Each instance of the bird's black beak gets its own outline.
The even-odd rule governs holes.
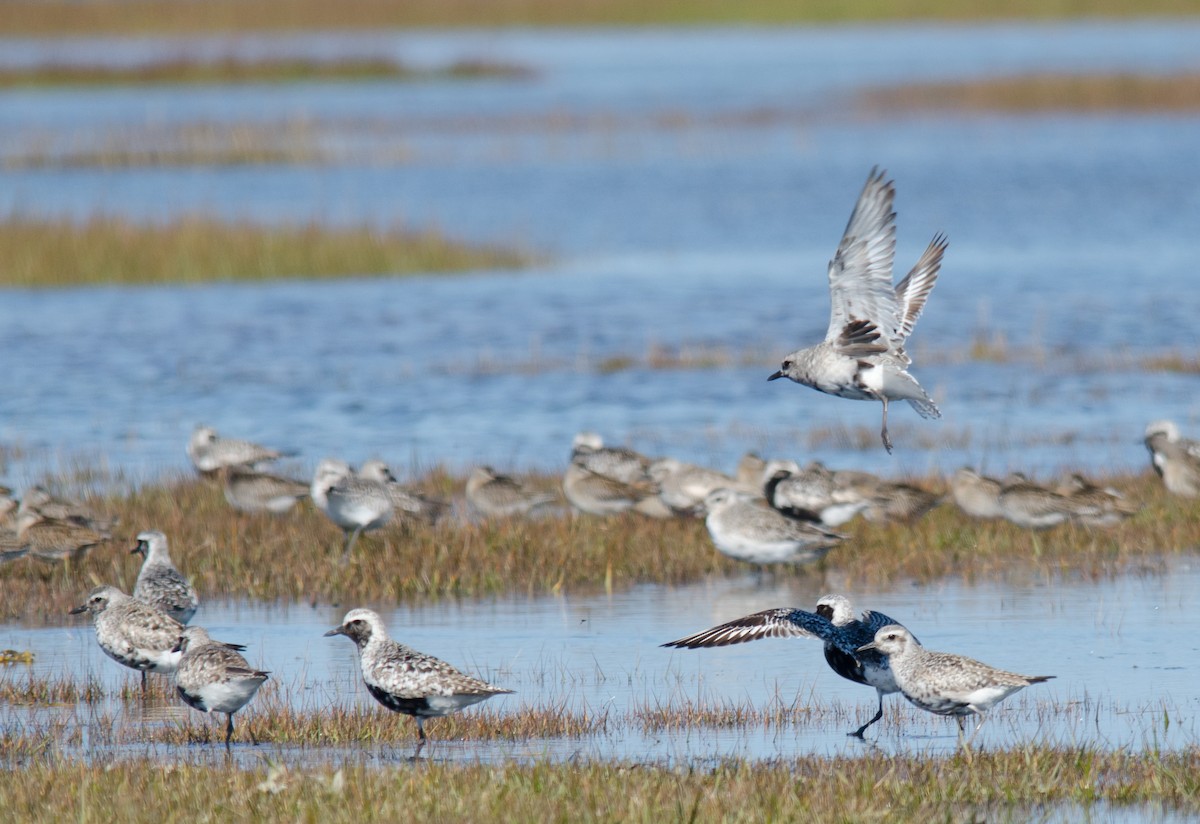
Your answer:
[[[143,541],[138,541],[134,547],[129,550],[129,554],[140,554],[144,552],[145,546]]]
[[[324,633],[323,637],[329,637],[339,635],[344,635],[346,634],[344,626],[338,626],[338,627],[331,629],[325,633]]]
[[[73,615],[79,614],[85,612],[87,609],[87,605],[83,604],[75,607],[69,610],[68,614]]]
[[[172,648],[170,652],[182,652],[183,640],[181,636]]]
[[[862,652],[877,649],[877,648],[874,642],[871,642],[860,647],[855,651]]]
[[[784,373],[781,371],[776,371],[767,378],[768,381],[772,381],[779,378],[784,377]]]

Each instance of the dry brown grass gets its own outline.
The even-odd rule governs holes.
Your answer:
[[[714,550],[702,520],[655,521],[639,517],[559,517],[391,529],[363,536],[348,568],[338,565],[343,533],[308,505],[286,517],[238,515],[229,509],[218,486],[186,480],[96,502],[100,511],[121,518],[116,537],[72,568],[23,560],[0,567],[0,618],[59,623],[93,585],[110,582],[130,591],[139,566],[128,552],[138,531],[155,527],[169,536],[175,561],[193,579],[202,596],[330,603],[364,601],[390,603],[447,597],[604,591],[646,582],[683,584],[711,575],[744,574],[751,567],[727,559]],[[857,520],[841,530],[850,536],[821,563],[844,578],[847,588],[954,577],[969,581],[1012,578],[1050,580],[1060,576],[1103,577],[1136,566],[1159,569],[1166,555],[1194,552],[1200,544],[1200,528],[1194,502],[1165,495],[1158,479],[1149,474],[1104,480],[1145,505],[1140,513],[1109,531],[1068,525],[1037,534],[1005,523],[968,520],[952,505],[943,505],[913,525],[877,525]],[[461,489],[461,483],[434,472],[425,486],[442,494]],[[780,575],[820,574],[811,570],[783,568]],[[940,481],[926,478],[924,485],[937,491]]]
[[[1087,112],[1121,111],[1154,112],[1168,111],[1193,112],[1200,110],[1200,74],[1162,76],[1130,74],[1093,75],[1059,75],[1038,74],[975,81],[914,84],[870,91],[860,97],[864,106],[892,111],[922,109],[977,111],[1054,111]]]

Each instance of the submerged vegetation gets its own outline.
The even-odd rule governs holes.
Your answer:
[[[459,765],[428,761],[406,768],[384,770],[355,764],[306,770],[268,763],[253,772],[230,765],[162,764],[158,759],[103,763],[34,759],[16,780],[0,780],[0,806],[21,821],[112,820],[159,823],[204,810],[221,819],[243,821],[507,821],[570,820],[630,821],[895,820],[1026,820],[1061,804],[1136,814],[1146,804],[1187,816],[1200,810],[1200,753],[1101,752],[1088,749],[1028,747],[1009,752],[962,754],[949,757],[897,756],[875,753],[858,758],[800,758],[766,764],[732,759],[702,769],[626,763]]]
[[[458,243],[438,231],[401,228],[381,230],[363,226],[340,228],[311,223],[274,226],[196,216],[177,218],[158,224],[140,224],[116,217],[94,217],[83,222],[11,216],[0,222],[0,259],[5,260],[0,287],[58,287],[82,285],[180,283],[405,274],[520,267],[531,259],[519,251]]]
[[[101,513],[120,518],[117,536],[75,565],[48,565],[29,558],[0,566],[0,617],[55,622],[97,581],[132,589],[139,563],[128,552],[138,531],[154,528],[170,536],[173,557],[203,596],[336,603],[352,600],[396,603],[430,598],[610,591],[642,583],[682,584],[713,575],[742,574],[750,568],[716,553],[701,519],[653,520],[637,516],[602,518],[550,514],[536,519],[475,523],[456,519],[435,527],[413,524],[363,536],[348,567],[338,565],[343,533],[308,504],[283,517],[240,515],[229,508],[218,485],[188,479],[93,502]],[[951,504],[942,505],[915,524],[876,524],[855,520],[840,530],[850,536],[817,567],[780,569],[780,575],[837,574],[847,588],[956,577],[966,580],[1052,580],[1060,576],[1102,577],[1133,568],[1161,569],[1164,556],[1197,551],[1200,533],[1191,502],[1166,495],[1157,478],[1147,475],[1103,480],[1145,506],[1136,516],[1106,531],[1070,525],[1034,533],[1003,522],[971,521]],[[423,489],[445,496],[461,491],[461,482],[435,472],[423,480]],[[935,491],[944,491],[939,478],[917,482]],[[541,485],[550,487],[557,479],[541,478]]]
[[[1066,0],[1004,0],[1000,2],[941,0],[865,0],[853,4],[832,0],[748,0],[739,4],[714,0],[664,0],[655,4],[631,0],[584,0],[568,3],[557,0],[420,0],[398,3],[387,0],[347,0],[334,4],[312,0],[261,0],[252,4],[233,0],[208,0],[202,3],[183,3],[170,0],[89,0],[79,3],[62,0],[8,0],[0,6],[0,28],[11,36],[116,33],[180,33],[270,31],[366,28],[625,25],[788,24],[892,20],[939,20],[1062,19],[1079,17],[1194,16],[1197,7],[1188,0],[1091,0],[1083,4]]]

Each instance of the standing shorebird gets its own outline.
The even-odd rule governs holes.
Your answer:
[[[907,276],[893,287],[892,276],[895,248],[894,182],[885,179],[885,172],[877,168],[870,173],[828,271],[832,314],[824,342],[789,353],[769,380],[785,377],[825,393],[851,399],[883,402],[882,442],[889,453],[893,450],[887,424],[889,400],[906,400],[924,418],[939,418],[941,413],[907,368],[912,362],[903,348],[935,284],[948,240],[937,234]]]
[[[363,532],[381,528],[390,521],[394,513],[393,498],[384,483],[358,476],[345,462],[325,458],[317,467],[310,490],[313,500],[343,532],[345,537],[342,565],[348,564],[354,544]]]
[[[177,692],[184,702],[193,708],[205,713],[220,712],[227,714],[225,746],[229,750],[234,727],[233,714],[248,703],[268,677],[269,673],[252,668],[243,656],[226,645],[212,640],[202,627],[188,627],[183,629],[173,651],[181,654],[176,671]]]
[[[771,508],[755,496],[726,488],[712,491],[705,499],[707,514],[705,522],[715,547],[728,557],[757,564],[792,563],[809,563],[819,560],[833,547],[844,540],[844,536],[825,529],[815,522],[791,518]]]
[[[780,608],[761,611],[663,645],[667,647],[693,649],[725,646],[766,638],[809,638],[823,640],[825,659],[832,670],[845,679],[876,688],[879,702],[877,712],[870,720],[848,735],[863,739],[865,730],[882,718],[884,696],[900,691],[889,666],[887,658],[875,651],[859,651],[863,645],[872,641],[878,629],[898,623],[882,613],[867,611],[856,619],[850,600],[843,596],[829,593],[818,600],[815,614],[794,608]]]
[[[415,756],[428,740],[423,727],[426,718],[446,716],[499,694],[512,694],[511,690],[501,688],[462,673],[446,662],[408,647],[389,638],[382,620],[378,614],[368,609],[357,608],[347,613],[341,625],[326,632],[325,636],[345,635],[355,642],[359,652],[362,678],[370,694],[387,709],[415,717],[418,726],[419,742]]]
[[[141,672],[142,692],[146,690],[146,671],[169,675],[175,673],[181,654],[175,649],[184,626],[158,609],[135,599],[113,586],[98,586],[90,592],[85,602],[69,611],[72,615],[88,612],[93,618],[97,641],[103,652],[118,663]]]
[[[170,558],[166,536],[160,531],[145,531],[137,535],[137,543],[129,552],[142,555],[144,560],[134,587],[133,598],[157,608],[182,624],[187,624],[196,612],[199,602],[196,591],[187,580],[175,567]]]
[[[911,703],[931,713],[956,717],[961,740],[965,732],[964,722],[967,716],[974,715],[980,718],[972,737],[982,725],[987,710],[1014,693],[1032,684],[1048,681],[1056,676],[1026,676],[998,669],[965,656],[926,650],[902,625],[888,625],[877,630],[873,641],[859,648],[859,652],[876,651],[888,659],[894,679],[900,690]]]

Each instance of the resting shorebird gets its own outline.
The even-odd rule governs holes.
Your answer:
[[[887,426],[888,401],[905,399],[925,418],[941,417],[938,409],[914,377],[906,371],[911,361],[903,348],[935,284],[948,240],[937,234],[907,276],[893,287],[892,273],[895,250],[894,182],[885,180],[885,173],[876,167],[869,175],[828,271],[832,308],[830,322],[824,342],[790,353],[768,380],[785,377],[823,392],[845,398],[880,401],[883,405],[882,442],[889,453],[893,450]]]
[[[248,441],[221,437],[213,428],[201,425],[196,427],[187,446],[187,454],[200,474],[209,475],[232,467],[253,468],[258,464],[289,456],[294,453],[280,451]]]
[[[872,641],[879,628],[897,624],[895,620],[881,613],[868,610],[856,619],[851,602],[844,596],[829,593],[818,601],[815,613],[789,608],[769,609],[743,617],[661,646],[691,649],[725,646],[764,638],[795,637],[819,639],[823,641],[826,661],[833,671],[845,679],[876,688],[879,701],[877,714],[849,735],[861,738],[867,728],[882,718],[883,696],[901,691],[891,673],[887,658],[877,652],[858,650],[864,644]]]
[[[324,636],[344,635],[354,641],[359,651],[362,678],[370,694],[387,709],[412,716],[417,720],[419,737],[418,754],[427,739],[423,726],[426,718],[446,716],[499,694],[511,694],[511,690],[503,689],[463,673],[444,661],[418,651],[390,639],[380,615],[368,609],[356,608],[347,613],[342,624],[326,632]]]
[[[1153,467],[1162,479],[1167,490],[1173,494],[1191,498],[1200,497],[1200,442],[1181,437],[1177,425],[1170,420],[1151,422],[1146,428],[1144,442],[1150,454]]]
[[[891,625],[879,628],[873,641],[859,648],[859,652],[876,651],[888,659],[894,679],[900,690],[911,703],[931,713],[956,717],[961,739],[964,733],[965,716],[974,715],[980,718],[975,733],[982,725],[986,711],[1012,694],[1029,685],[1050,680],[1055,676],[1027,676],[998,669],[965,656],[927,650],[901,625]]]

